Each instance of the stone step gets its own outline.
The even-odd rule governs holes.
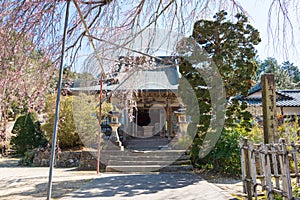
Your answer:
[[[106,155],[108,160],[106,170],[108,172],[125,172],[129,173],[136,172],[144,172],[142,173],[151,172],[187,172],[192,171],[193,168],[191,164],[190,157],[185,150],[161,150],[157,151],[132,151],[125,152],[118,154],[115,151],[114,154]]]
[[[131,161],[125,160],[109,160],[108,165],[120,165],[120,166],[124,165],[128,166],[133,165],[168,165],[191,165],[191,161],[189,160],[154,160],[142,160],[138,159],[138,160]]]
[[[120,155],[124,156],[128,155],[132,156],[143,155],[156,156],[160,156],[177,155],[175,156],[181,155],[188,154],[188,151],[184,150],[131,150],[125,149],[124,151],[116,150],[118,151],[111,150],[113,151],[107,150],[103,150],[101,151],[101,155]],[[97,153],[96,151],[92,154],[96,155]]]
[[[162,165],[129,165],[131,166],[125,165],[111,165],[106,167],[106,172],[116,172],[133,173],[140,172],[144,173],[151,172],[170,172],[174,173],[174,172],[178,173],[183,172],[192,172],[193,169],[192,165],[170,165],[166,166]]]
[[[165,137],[161,137],[156,135],[155,136],[149,137],[135,137],[133,136],[126,139],[129,141],[133,141],[140,140],[138,141],[153,140],[166,140],[169,138]]]
[[[166,145],[171,142],[166,138],[156,137],[153,137],[149,138],[141,138],[129,139],[126,141],[126,145],[145,145],[143,144],[152,145]]]
[[[130,154],[128,155],[135,154],[161,154],[159,155],[168,154],[186,154],[190,151],[188,150],[172,150],[174,149],[158,150],[147,151],[139,150],[134,150],[126,149],[126,147],[124,151],[118,150],[101,150],[100,153],[104,155],[106,154],[111,155],[123,155]],[[84,150],[86,151],[82,151],[82,152],[94,155],[97,155],[97,150]]]
[[[153,143],[166,143],[171,142],[166,138],[156,138],[146,139],[142,138],[144,139],[132,139],[125,141],[129,144],[138,143],[146,143],[144,142]]]
[[[102,156],[103,160],[104,159],[106,158],[110,160],[125,161],[138,161],[136,160],[143,161],[168,161],[185,160],[189,160],[190,158],[190,156],[188,155],[181,155],[175,156],[177,155],[171,156],[154,156],[148,155],[130,156],[122,156],[113,155],[109,156],[106,156],[108,157]]]

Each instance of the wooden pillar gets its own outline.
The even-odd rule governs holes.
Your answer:
[[[278,141],[277,132],[276,134],[277,127],[276,106],[276,92],[275,85],[274,74],[263,74],[261,78],[262,88],[262,96],[263,116],[264,137],[264,142],[265,144],[273,142],[275,143]]]

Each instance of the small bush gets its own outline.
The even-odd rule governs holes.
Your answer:
[[[217,172],[228,173],[233,175],[237,175],[240,174],[241,170],[240,153],[239,145],[239,141],[242,137],[242,135],[239,131],[235,130],[230,131],[226,130],[224,130],[221,135],[213,150],[204,158],[198,161],[198,165],[202,168],[207,168],[212,169]]]
[[[286,138],[288,143],[295,142],[299,141],[299,133],[300,131],[299,120],[298,116],[290,116],[292,117],[282,119],[283,121],[278,127],[278,132],[279,138]]]
[[[33,165],[33,161],[35,153],[35,151],[33,150],[29,150],[24,153],[24,157],[22,157],[18,164],[22,166],[31,166]]]
[[[195,138],[191,153],[192,153],[192,157],[194,165],[197,167],[204,169],[212,170],[216,172],[224,173],[234,175],[241,175],[241,166],[240,153],[239,142],[243,137],[247,137],[251,141],[255,143],[263,142],[263,134],[261,129],[258,124],[253,121],[255,120],[249,120],[248,126],[241,122],[235,125],[235,127],[229,128],[224,128],[221,135],[212,151],[205,157],[200,160],[198,156],[199,150],[199,146],[194,145],[197,144],[203,145],[202,144],[201,136],[200,138]],[[249,128],[249,124],[252,124],[252,129]]]
[[[39,122],[38,121],[34,122],[36,118],[34,114],[30,113],[27,114],[19,117],[18,117],[14,125],[12,132],[15,136],[12,136],[11,143],[16,146],[17,152],[18,153],[22,155],[24,155],[26,151],[42,146],[45,146],[48,142],[42,130],[41,131],[41,126]]]

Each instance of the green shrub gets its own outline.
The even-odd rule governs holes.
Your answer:
[[[91,95],[81,94],[78,96],[62,96],[60,104],[60,111],[57,136],[59,141],[59,146],[62,148],[67,148],[78,147],[83,145],[88,146],[92,146],[97,143],[98,123],[97,112],[98,114],[99,105],[97,108],[98,103],[98,99],[95,99],[95,96]],[[46,133],[47,137],[51,140],[53,132],[55,112],[55,96],[50,96],[46,105],[46,110],[48,114],[48,118],[42,128]],[[110,104],[104,103],[102,106],[102,120],[112,108]]]
[[[299,141],[299,130],[300,132],[299,120],[298,116],[291,116],[291,117],[283,119],[282,118],[283,122],[278,126],[278,132],[279,138],[286,138],[288,143],[295,142]]]
[[[243,137],[241,133],[239,131],[235,130],[230,131],[224,129],[218,141],[215,146],[215,147],[205,158],[201,159],[198,161],[198,165],[203,168],[203,167],[212,169],[217,172],[228,173],[233,174],[231,175],[236,175],[240,174],[241,170],[240,153],[239,144],[239,140]]]
[[[17,152],[21,154],[22,156],[27,151],[35,148],[41,146],[45,146],[48,142],[42,130],[41,131],[41,126],[39,122],[38,121],[34,122],[36,118],[34,114],[30,113],[29,114],[23,115],[17,118],[16,122],[15,123],[12,132],[15,136],[12,136],[11,143],[16,146]]]
[[[82,144],[80,140],[79,135],[77,134],[73,116],[72,107],[73,109],[72,101],[73,103],[73,97],[71,96],[72,97],[65,96],[67,97],[62,97],[60,103],[60,109],[58,125],[57,138],[59,140],[59,144],[61,148],[67,148],[79,146]],[[46,106],[47,118],[46,122],[42,127],[46,134],[47,138],[49,138],[50,143],[52,142],[52,138],[54,125],[55,113],[55,97],[54,95],[49,97],[47,103],[46,101]]]
[[[76,124],[76,130],[83,144],[88,147],[92,147],[93,145],[97,143],[98,126],[97,109],[96,111],[97,102],[95,102],[95,98],[94,96],[90,96],[83,94],[79,95],[81,96],[74,96],[73,101],[73,111],[74,121]]]
[[[258,142],[262,142],[263,138],[263,134],[261,128],[254,121],[251,117],[251,115],[246,109],[245,105],[233,104],[231,107],[227,108],[227,116],[230,115],[226,120],[225,125],[220,136],[220,137],[211,152],[205,157],[200,159],[198,155],[200,150],[206,144],[203,144],[203,139],[206,133],[204,131],[195,138],[193,144],[191,151],[192,160],[195,166],[201,168],[212,170],[216,172],[226,173],[233,175],[241,175],[241,166],[240,153],[239,142],[243,137],[247,137],[249,141]]]
[[[33,161],[35,153],[35,151],[33,150],[29,150],[24,153],[24,157],[22,157],[18,164],[22,166],[31,166],[33,165]]]

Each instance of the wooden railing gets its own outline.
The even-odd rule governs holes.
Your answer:
[[[248,200],[253,198],[257,199],[260,194],[266,195],[267,199],[273,199],[276,197],[281,196],[285,199],[300,199],[300,192],[298,195],[299,177],[300,177],[299,172],[298,160],[300,157],[300,144],[292,143],[288,145],[284,139],[280,139],[278,143],[264,144],[253,144],[245,138],[240,142],[242,171],[243,189],[244,193],[247,194]]]

